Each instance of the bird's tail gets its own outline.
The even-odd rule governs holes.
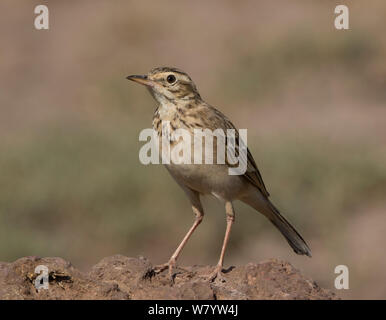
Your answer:
[[[284,218],[276,207],[265,197],[259,195],[258,200],[255,196],[254,199],[243,199],[244,203],[245,202],[266,216],[279,230],[285,238],[289,244],[296,253],[300,255],[306,255],[311,257],[311,251],[305,241],[302,237],[288,221]]]
[[[307,244],[300,234],[296,230],[281,214],[277,208],[268,200],[270,209],[272,210],[272,214],[266,217],[280,230],[280,231],[286,239],[289,244],[297,254],[302,255],[306,255],[311,257],[311,251]]]

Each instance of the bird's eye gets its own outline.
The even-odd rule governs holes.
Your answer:
[[[166,79],[169,84],[171,84],[175,82],[176,81],[176,77],[175,76],[171,74],[172,75],[168,75]]]

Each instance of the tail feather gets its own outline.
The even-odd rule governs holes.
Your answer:
[[[269,205],[272,210],[273,214],[267,217],[280,231],[286,239],[289,244],[295,252],[300,255],[306,255],[311,257],[311,251],[307,244],[300,234],[296,230],[281,214],[277,208],[269,201]]]
[[[288,221],[284,218],[276,207],[265,197],[259,193],[254,192],[254,195],[248,197],[241,200],[254,208],[258,211],[266,216],[279,230],[285,238],[289,244],[296,253],[300,255],[306,255],[311,257],[311,251],[305,241],[302,237]]]

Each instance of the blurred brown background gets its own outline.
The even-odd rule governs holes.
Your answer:
[[[321,285],[334,289],[335,265],[346,264],[350,271],[350,289],[337,294],[349,298],[386,298],[386,257],[384,248],[386,237],[386,58],[386,1],[380,1],[252,1],[96,1],[23,1],[1,0],[0,8],[0,261],[11,261],[26,255],[61,256],[81,268],[88,268],[103,257],[118,253],[130,256],[144,255],[155,263],[165,262],[192,223],[193,217],[188,200],[161,165],[144,166],[138,161],[139,130],[150,127],[155,103],[146,90],[127,81],[124,76],[147,72],[155,66],[176,66],[189,73],[206,101],[224,111],[239,128],[248,128],[248,141],[273,200],[306,239],[313,251],[313,259],[295,255],[280,234],[263,217],[246,206],[236,203],[237,217],[226,258],[226,266],[277,258],[288,260]],[[181,255],[180,264],[216,264],[225,228],[225,216],[221,203],[205,198],[206,218]],[[340,32],[334,28],[334,9],[337,4],[348,4],[350,11],[350,30]],[[50,30],[34,30],[34,6],[46,3],[50,10]]]

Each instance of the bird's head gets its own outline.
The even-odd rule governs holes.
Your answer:
[[[164,67],[152,69],[147,75],[132,75],[127,77],[127,79],[131,80],[144,85],[148,88],[153,97],[160,103],[175,103],[193,100],[201,98],[192,79],[184,72],[176,68]]]

